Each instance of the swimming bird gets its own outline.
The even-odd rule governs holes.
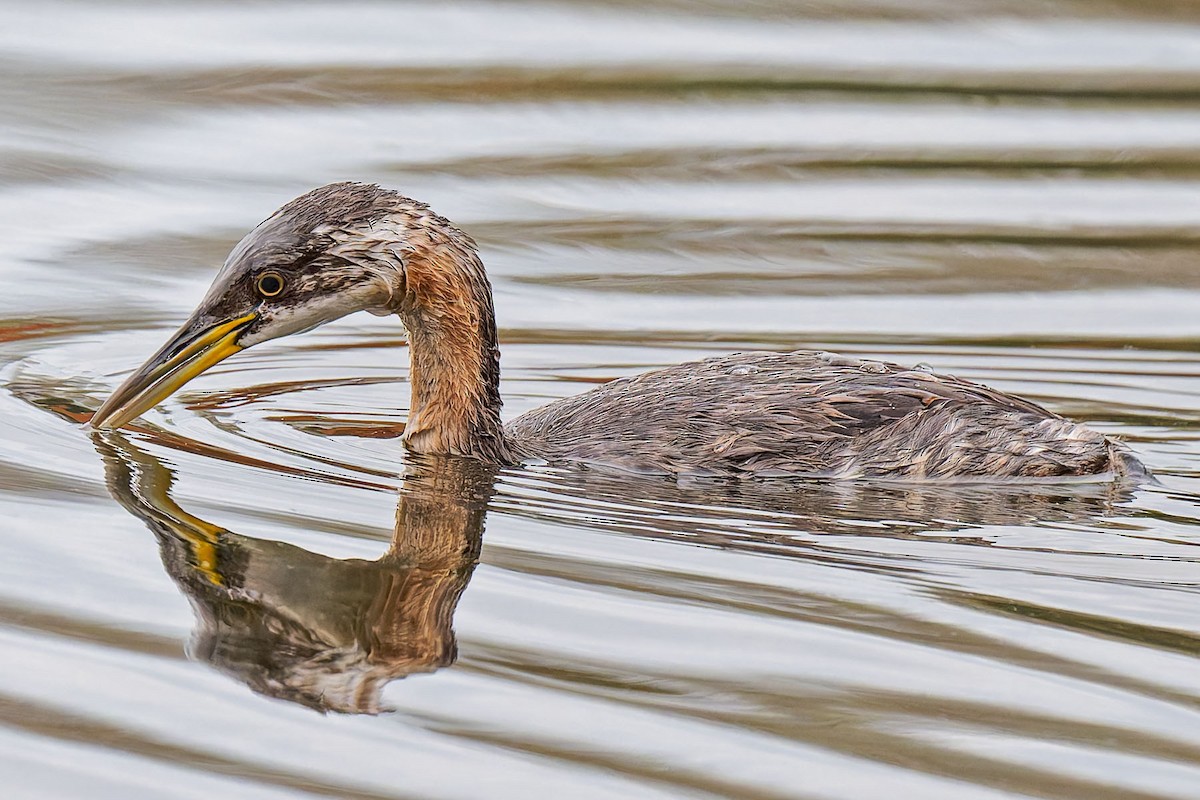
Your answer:
[[[284,205],[236,244],[203,300],[175,335],[116,390],[91,419],[93,427],[122,427],[219,361],[258,343],[307,330],[356,311],[400,316],[409,340],[411,402],[403,442],[417,453],[464,456],[497,465],[539,460],[638,473],[731,477],[827,476],[833,478],[967,479],[1141,476],[1146,471],[1124,445],[1027,400],[976,383],[922,369],[813,352],[748,352],[686,363],[612,381],[576,396],[554,402],[502,424],[499,352],[491,287],[472,238],[424,204],[377,185],[343,182],[320,187]]]

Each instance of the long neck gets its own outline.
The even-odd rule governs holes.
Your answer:
[[[471,240],[464,235],[432,236],[425,246],[414,249],[406,260],[404,301],[398,311],[409,334],[411,409],[404,436],[405,444],[414,452],[445,455],[463,455],[494,463],[511,463],[515,460],[504,434],[500,418],[499,357],[491,288]]]

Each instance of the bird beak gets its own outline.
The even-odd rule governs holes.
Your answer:
[[[172,394],[195,377],[243,348],[237,342],[240,332],[258,317],[257,311],[240,317],[216,323],[201,320],[195,315],[156,353],[121,385],[93,416],[90,424],[95,428],[120,428]]]

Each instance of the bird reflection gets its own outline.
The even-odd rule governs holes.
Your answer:
[[[159,541],[163,565],[195,609],[196,624],[187,654],[248,685],[253,691],[323,711],[375,714],[385,710],[380,697],[386,683],[413,673],[431,672],[454,663],[458,652],[451,619],[479,556],[487,502],[492,492],[494,473],[477,462],[455,458],[422,458],[411,463],[398,502],[393,543],[377,561],[330,558],[286,543],[243,536],[207,522],[183,510],[171,497],[172,471],[116,433],[95,439],[105,461],[108,489],[124,507],[147,524]]]
[[[792,481],[696,481],[689,483],[643,480],[596,470],[543,470],[530,482],[517,513],[554,523],[587,526],[647,538],[684,541],[694,545],[802,557],[827,535],[876,536],[892,539],[910,538],[990,546],[993,540],[980,530],[1008,526],[1050,526],[1093,523],[1102,518],[1125,515],[1121,507],[1135,498],[1137,488],[1114,482],[1029,482],[1009,484]]]
[[[172,471],[115,432],[96,434],[111,494],[157,535],[164,567],[191,602],[197,619],[188,653],[262,693],[324,711],[379,714],[384,685],[414,672],[431,672],[454,663],[457,653],[451,618],[478,560],[486,511],[497,478],[494,469],[470,459],[411,455],[399,498],[392,547],[377,561],[333,559],[289,544],[239,535],[188,514],[171,497]],[[837,547],[820,542],[825,534],[991,543],[987,536],[971,536],[971,527],[1089,522],[1118,512],[1133,490],[1112,483],[996,486],[713,481],[685,485],[589,470],[526,472],[522,481],[505,483],[506,510],[519,516],[649,538],[681,540],[704,546],[803,558]]]

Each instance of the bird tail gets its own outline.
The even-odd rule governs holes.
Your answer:
[[[1161,485],[1158,480],[1144,463],[1124,444],[1109,440],[1109,447],[1110,461],[1114,475],[1126,482],[1138,485]]]

